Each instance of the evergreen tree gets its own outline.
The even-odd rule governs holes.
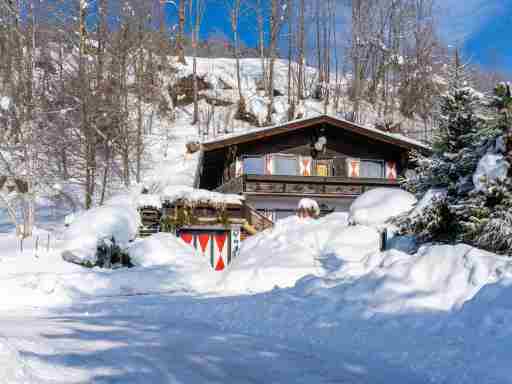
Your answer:
[[[401,218],[399,223],[403,232],[415,234],[420,241],[465,242],[499,253],[512,253],[512,194],[510,158],[506,157],[511,155],[510,114],[512,103],[509,85],[499,85],[490,101],[469,87],[465,68],[457,56],[449,74],[450,78],[448,91],[442,98],[440,105],[440,130],[434,141],[432,158],[413,153],[413,161],[417,163],[416,175],[403,181],[405,188],[421,197],[430,189],[441,189],[445,192],[429,204],[419,216]],[[509,171],[500,177],[487,177],[485,164],[494,161],[500,169]]]
[[[438,118],[440,123],[439,131],[433,141],[433,155],[429,158],[417,153],[413,155],[413,159],[418,165],[417,176],[405,181],[405,187],[409,190],[420,195],[432,188],[447,188],[452,195],[469,190],[467,176],[473,173],[478,163],[479,153],[474,152],[479,150],[480,144],[484,139],[483,123],[481,115],[482,104],[484,103],[483,97],[467,84],[469,78],[465,65],[461,63],[457,53],[455,60],[448,73],[449,81],[448,91],[440,98]]]

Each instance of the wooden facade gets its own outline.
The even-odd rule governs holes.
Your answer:
[[[235,193],[244,195],[248,204],[272,220],[293,214],[299,200],[303,197],[312,197],[318,201],[323,212],[342,211],[346,210],[355,197],[370,189],[378,187],[399,187],[398,180],[408,168],[408,151],[430,152],[428,147],[408,139],[327,116],[320,116],[314,118],[291,122],[283,125],[254,131],[244,134],[202,144],[202,154],[196,187],[226,193]]]

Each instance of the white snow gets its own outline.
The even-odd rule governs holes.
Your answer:
[[[411,213],[411,216],[421,215],[424,209],[432,205],[434,200],[442,199],[447,196],[447,188],[432,188],[427,191],[416,205]]]
[[[396,188],[375,188],[359,196],[352,204],[350,208],[350,220],[356,224],[367,225],[378,225],[383,224],[390,219],[413,209],[414,204],[418,201],[413,195],[403,190]]]
[[[0,384],[25,383],[34,382],[29,369],[28,369],[20,356],[18,351],[11,345],[9,343],[7,339],[0,337],[0,370],[1,374],[0,379]]]
[[[105,205],[84,212],[77,216],[65,231],[63,236],[65,242],[63,246],[62,256],[68,261],[79,263],[90,262],[93,266],[96,262],[96,254],[98,243],[102,240],[109,240],[113,238],[119,247],[126,247],[130,241],[135,238],[140,224],[140,216],[134,204],[130,202],[128,197],[118,197]]]
[[[489,184],[499,181],[503,181],[506,179],[510,165],[505,159],[503,155],[497,154],[485,154],[480,160],[473,176],[473,182],[477,191],[481,192],[486,190]]]
[[[51,248],[35,257],[34,240],[27,240],[23,254],[17,250],[15,234],[0,235],[0,355],[1,383],[152,382],[259,382],[442,383],[485,384],[510,382],[510,368],[512,325],[512,261],[465,245],[425,246],[412,256],[395,250],[379,252],[379,236],[376,229],[359,225],[349,226],[347,214],[335,213],[319,219],[299,221],[295,216],[279,221],[275,227],[245,241],[240,255],[227,271],[219,274],[211,270],[207,260],[171,234],[161,234],[131,243],[129,252],[138,267],[115,270],[87,269],[61,260],[61,241],[52,242]]]
[[[161,209],[162,205],[160,195],[156,194],[142,194],[138,196],[138,200],[137,203],[138,207],[149,207],[159,209]]]
[[[310,274],[323,276],[340,274],[349,275],[357,275],[363,273],[367,268],[368,258],[380,249],[380,240],[379,233],[373,228],[361,226],[348,226],[346,213],[335,213],[316,220],[310,219],[302,220],[295,216],[278,221],[272,231],[265,231],[243,242],[240,257],[234,260],[225,273],[221,281],[222,289],[231,293],[259,292],[272,289],[277,286],[282,288],[292,286],[302,277]]]
[[[217,205],[231,204],[236,205],[242,205],[244,200],[243,196],[232,194],[225,194],[184,186],[167,186],[162,193],[162,200],[171,203],[178,200],[183,200],[188,202],[197,204],[202,203]]]
[[[312,211],[316,214],[314,215],[319,215],[320,213],[320,209],[318,203],[313,199],[308,198],[304,198],[299,201],[298,206],[298,210],[303,209],[308,211]]]
[[[11,99],[10,98],[6,96],[2,96],[1,98],[0,96],[0,109],[7,111],[10,107],[11,103]]]
[[[388,251],[382,255],[382,260],[377,268],[365,279],[358,282],[346,292],[348,299],[356,301],[362,300],[367,303],[369,311],[375,312],[394,313],[412,312],[428,310],[445,311],[460,309],[463,304],[471,299],[484,285],[496,280],[510,264],[504,259],[466,245],[444,245],[440,246],[423,247],[413,256],[395,251]]]

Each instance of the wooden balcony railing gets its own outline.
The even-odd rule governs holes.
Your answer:
[[[217,191],[228,193],[287,195],[334,196],[357,196],[368,190],[379,187],[399,187],[398,181],[379,178],[360,178],[309,176],[290,176],[268,175],[244,175],[240,177],[229,181],[217,189]]]

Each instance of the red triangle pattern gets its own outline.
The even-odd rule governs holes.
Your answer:
[[[219,253],[223,254],[222,253],[227,236],[224,232],[223,234],[219,234],[215,235],[216,242],[219,252]]]
[[[207,246],[209,242],[210,236],[209,234],[202,234],[198,236],[198,238],[199,242],[202,253],[205,253],[206,251]]]
[[[220,256],[216,265],[215,270],[218,271],[224,270],[225,266],[225,264],[224,264],[222,256]]]
[[[182,240],[186,242],[186,243],[190,245],[192,244],[193,236],[191,233],[181,233],[180,236]]]

